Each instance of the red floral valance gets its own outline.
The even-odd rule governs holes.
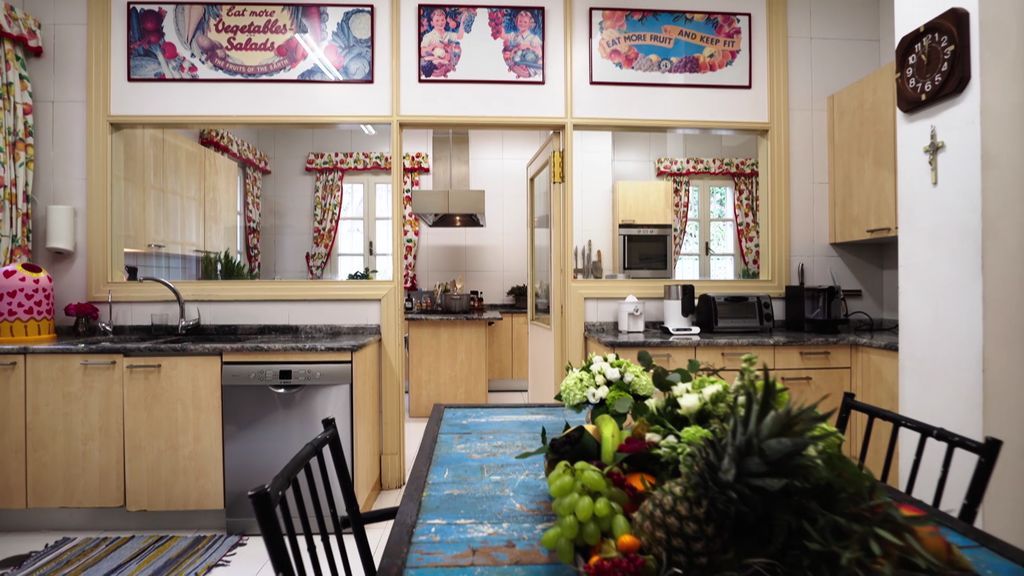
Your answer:
[[[658,158],[656,162],[656,171],[658,176],[687,176],[691,175],[742,176],[758,176],[758,161],[750,158]]]
[[[22,44],[28,52],[36,56],[42,55],[43,51],[40,22],[36,18],[4,1],[2,18],[0,18],[0,36]]]
[[[205,147],[211,148],[247,166],[255,169],[264,174],[271,174],[269,157],[263,152],[247,142],[238,138],[228,131],[221,129],[201,129],[199,137],[200,144]]]
[[[310,153],[307,158],[305,170],[309,172],[340,171],[344,172],[353,171],[390,171],[392,166],[392,154],[383,152],[336,152],[332,153]],[[404,154],[403,159],[403,170],[407,173],[429,173],[429,159],[426,153],[418,152],[413,154]]]

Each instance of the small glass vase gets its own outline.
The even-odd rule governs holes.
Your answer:
[[[91,335],[92,329],[90,318],[83,316],[76,318],[73,327],[74,333],[76,336],[83,337]]]

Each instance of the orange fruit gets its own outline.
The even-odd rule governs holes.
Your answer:
[[[637,492],[642,493],[655,484],[656,478],[650,474],[639,472],[635,472],[626,475],[625,480],[626,484],[633,487]]]
[[[639,539],[633,535],[628,533],[620,536],[619,537],[616,542],[616,547],[619,552],[623,554],[630,554],[637,553],[641,547],[641,543]]]
[[[593,554],[590,558],[587,564],[588,566],[592,566],[594,565],[601,560],[601,556],[598,554]]]

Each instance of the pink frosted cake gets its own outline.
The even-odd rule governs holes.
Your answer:
[[[52,277],[40,266],[30,263],[19,263],[0,268],[0,344],[31,343],[51,341],[56,338],[54,318],[54,298]]]

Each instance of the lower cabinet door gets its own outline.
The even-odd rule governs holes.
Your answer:
[[[0,509],[18,509],[26,507],[26,457],[25,418],[25,372],[24,355],[2,355],[0,359]]]
[[[777,370],[771,373],[778,381],[784,387],[789,391],[792,401],[796,404],[810,404],[818,401],[818,409],[822,414],[833,411],[827,422],[834,424],[837,412],[842,400],[843,394],[851,389],[851,374],[849,369],[822,369],[820,370]]]
[[[517,314],[510,315],[512,326],[512,379],[517,380],[528,380],[529,376],[529,351],[528,328],[527,314]]]
[[[132,357],[125,359],[124,389],[125,481],[126,506],[128,510],[191,510],[220,509],[224,507],[223,457],[220,364],[220,357]]]
[[[26,437],[27,463],[27,503],[29,508],[86,507],[121,507],[124,503],[124,443],[122,373],[121,355],[33,354],[26,357]]]

